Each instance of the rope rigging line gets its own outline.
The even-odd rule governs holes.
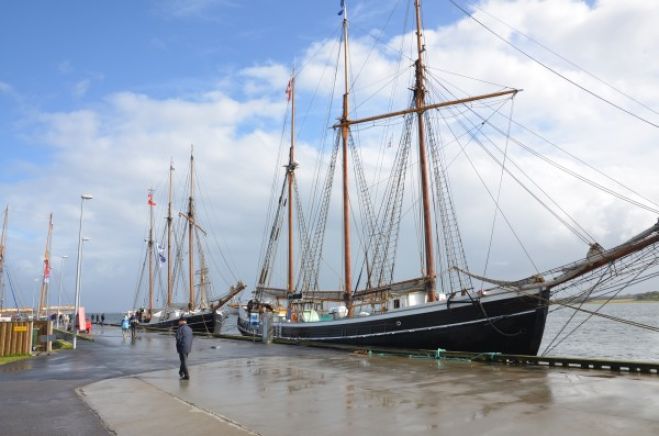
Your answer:
[[[378,214],[379,229],[375,236],[374,254],[372,260],[371,272],[377,286],[384,285],[393,280],[393,274],[395,263],[395,255],[399,238],[402,206],[405,188],[405,181],[408,168],[412,132],[413,116],[408,114],[405,118],[405,124],[393,163],[392,172],[384,192],[387,200],[381,204]]]
[[[466,152],[466,147],[468,144],[463,145],[457,138],[453,128],[449,124],[445,122],[448,129],[456,140],[462,151],[462,153],[465,157],[494,204],[496,205],[495,199],[473,161]],[[508,228],[515,238],[518,244],[534,269],[538,271],[539,269],[533,260],[518,234],[502,209],[498,206],[498,210],[505,222]],[[470,135],[469,144],[472,140],[476,141],[475,135]]]
[[[340,141],[340,134],[337,133],[336,138],[326,175],[318,210],[313,226],[314,232],[313,238],[311,242],[309,255],[302,258],[304,273],[301,291],[317,290],[318,286],[319,265],[322,257],[322,251],[327,220],[330,200]]]
[[[142,282],[144,277],[144,272],[146,268],[148,258],[148,254],[147,251],[149,250],[145,250],[144,260],[139,274],[135,292],[135,295],[133,303],[133,308],[137,308],[137,302],[139,298],[139,293],[142,286]],[[145,298],[146,300],[146,295]]]
[[[571,322],[578,312],[574,310],[569,318],[559,330],[554,337],[549,343],[541,354],[541,357],[545,355],[555,347],[551,347],[554,343]],[[609,265],[600,278],[593,286],[588,289],[585,295],[585,298],[580,302],[578,307],[581,308],[585,302],[589,298],[592,293],[600,284],[604,280],[606,272],[610,269],[611,265]]]
[[[20,306],[22,306],[22,304],[19,305],[20,298],[17,298],[14,285],[13,280],[10,273],[8,268],[5,265],[5,270],[12,295],[12,298],[14,302],[14,304],[17,310],[19,310]]]
[[[424,116],[427,125],[431,156],[431,162],[433,166],[433,173],[435,184],[433,185],[440,212],[440,216],[442,223],[442,231],[444,235],[448,277],[452,284],[452,289],[459,290],[472,289],[471,277],[464,275],[452,267],[456,266],[467,271],[468,266],[461,234],[459,227],[448,174],[448,170],[445,164],[445,158],[436,138],[436,131],[440,131],[438,120],[434,120],[428,112]]]
[[[302,247],[301,252],[300,259],[308,255],[310,243],[310,237],[305,218],[298,187],[297,178],[293,178],[293,185],[295,193],[295,197],[296,203],[295,203],[298,222],[298,238]],[[298,275],[295,284],[295,289],[300,289],[303,273],[302,262],[299,261]]]
[[[284,177],[276,208],[269,235],[267,246],[261,267],[258,272],[257,283],[256,281],[257,286],[268,286],[270,282],[271,270],[272,265],[275,263],[277,252],[277,245],[284,217],[284,208],[288,200],[286,188],[288,184],[288,178]]]
[[[542,62],[509,41],[504,37],[498,34],[459,5],[453,0],[449,0],[454,6],[490,33],[510,47],[555,75],[559,77],[595,98],[632,117],[655,128],[659,128],[659,124],[653,122],[630,111],[598,94],[564,75],[548,65]]]
[[[219,254],[223,263],[231,278],[227,279],[222,273],[222,269],[219,263],[213,255],[214,251],[207,248],[206,252],[210,256],[216,271],[224,281],[227,286],[238,281],[237,270],[237,266],[230,261],[231,257],[226,255],[221,241],[216,232],[209,232],[214,244],[214,246]],[[216,223],[220,222],[214,209],[207,207],[206,202],[197,202],[197,204],[201,204],[203,213],[206,218],[203,222]],[[204,198],[206,190],[202,188],[200,181],[201,177],[197,177],[196,180],[197,189],[199,193],[199,197]]]
[[[280,170],[280,164],[283,150],[285,147],[285,139],[286,127],[288,120],[288,110],[282,124],[277,158],[273,162],[274,166],[269,198],[262,232],[261,243],[259,250],[259,257],[256,265],[263,265],[267,261],[264,259],[269,241],[268,233],[271,229],[270,224],[277,209],[275,209],[275,202],[280,201],[282,196],[276,197],[277,186],[279,186]],[[255,282],[258,286],[259,280],[260,270],[256,272],[257,276]]]
[[[589,245],[595,242],[594,238],[555,200],[536,182],[510,157],[507,158],[516,169],[561,212],[571,221],[571,224],[561,217],[533,192],[492,154],[474,134],[470,133],[474,142],[504,171],[523,189],[569,230],[571,231],[584,242]],[[493,140],[483,133],[483,129],[486,125],[492,127],[495,131],[514,143],[519,144],[521,143],[490,122],[496,112],[501,111],[503,104],[496,111],[492,113],[486,118],[481,115],[467,105],[471,113],[483,121],[476,123],[471,120],[472,130],[466,127],[461,119],[457,119],[463,129],[472,132],[477,130],[501,155],[505,154]],[[450,91],[440,83],[441,87],[450,93]],[[473,129],[474,127],[481,127],[478,129]],[[448,108],[449,112],[454,109]],[[464,120],[469,120],[466,116]],[[541,159],[543,156],[538,154]]]
[[[499,180],[497,190],[496,201],[495,208],[493,212],[492,224],[489,239],[488,246],[486,254],[485,263],[482,276],[486,276],[487,274],[493,241],[497,216],[498,215],[497,210],[499,207],[500,197],[502,189],[504,172],[503,168],[505,167],[508,154],[509,141],[515,100],[511,98],[510,110],[508,118],[509,122],[507,132],[501,171],[499,175]],[[483,283],[481,280],[481,288],[483,287]]]
[[[612,285],[604,289],[616,288],[612,291],[614,295],[609,300],[623,290],[630,286],[655,277],[659,275],[659,271],[642,276],[649,268],[659,264],[659,246],[650,246],[640,251],[616,260],[599,268],[598,270],[607,269],[600,276],[596,276],[597,270],[592,271],[589,276],[575,281],[571,281],[562,285],[563,289],[552,290],[552,298],[558,293],[572,287],[595,280],[605,283],[609,281],[614,281]],[[599,311],[604,305],[593,311],[582,308],[581,304],[577,306],[572,305],[570,301],[557,300],[554,298],[550,300],[542,300],[547,304],[553,304],[588,314],[592,316],[598,316],[609,320],[652,331],[659,332],[659,327],[641,323],[610,315],[599,313]],[[634,267],[645,259],[645,264]],[[580,293],[582,297],[588,291]],[[605,277],[608,270],[610,272],[609,276]],[[621,264],[616,268],[615,264]],[[584,324],[580,323],[577,328]]]
[[[654,208],[644,208],[647,210],[654,213],[659,214],[659,204],[646,197],[600,170],[553,142],[531,129],[518,122],[512,120],[513,124],[522,129],[546,143],[552,146],[576,161],[594,171],[624,189],[628,191],[656,207]],[[625,197],[624,201],[628,201]]]
[[[562,224],[586,244],[589,245],[595,242],[594,238],[561,206],[536,182],[509,156],[507,160],[541,193],[561,212],[571,221],[571,223],[563,218],[535,193],[529,188],[505,166],[499,160],[478,138],[474,138],[475,143],[499,166],[523,189]],[[501,149],[488,137],[483,134],[483,137],[500,153],[502,153]]]
[[[483,9],[473,4],[472,7],[477,10],[499,22],[520,35],[521,35],[558,58],[570,65],[585,73],[599,82],[605,85],[619,94],[625,97],[657,115],[659,115],[659,112],[630,95],[621,90],[605,80],[600,78],[577,64],[568,59],[532,37]]]
[[[323,195],[323,193],[320,182],[322,175],[323,159],[328,141],[329,134],[333,112],[333,107],[334,97],[336,90],[339,67],[339,61],[341,53],[340,44],[338,44],[336,55],[336,59],[334,63],[334,77],[332,81],[332,86],[329,98],[330,103],[326,115],[325,123],[323,127],[322,134],[321,148],[315,163],[312,182],[309,186],[309,196],[310,200],[309,217],[309,221],[313,229],[324,200],[318,197]],[[332,156],[330,160],[330,167],[336,158]],[[333,144],[332,153],[336,152],[335,151],[336,144]]]

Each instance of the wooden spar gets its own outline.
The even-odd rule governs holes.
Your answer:
[[[188,308],[191,312],[194,307],[195,302],[194,283],[194,260],[193,256],[194,232],[194,213],[193,204],[194,170],[193,146],[191,146],[190,169],[190,191],[188,213],[188,230],[189,236],[188,238],[189,246],[189,298]]]
[[[375,121],[405,115],[411,113],[422,113],[430,110],[462,104],[465,104],[470,102],[510,95],[515,95],[522,90],[516,89],[496,92],[454,100],[420,106],[416,106],[412,108],[358,119],[352,120],[342,120],[332,127],[341,127],[345,124],[352,125]]]
[[[343,28],[344,50],[344,82],[345,90],[343,98],[343,109],[341,121],[342,133],[342,156],[343,208],[344,246],[344,298],[346,306],[348,310],[348,317],[352,314],[351,294],[352,290],[351,263],[350,236],[349,206],[348,155],[349,125],[347,122],[349,115],[349,81],[348,58],[348,29],[347,6],[343,1]]]
[[[3,216],[3,221],[2,232],[0,236],[0,315],[4,308],[4,288],[3,284],[4,270],[4,264],[6,252],[7,224],[8,226],[8,206],[6,206]]]
[[[227,303],[236,295],[245,289],[245,284],[239,281],[235,286],[231,286],[228,294],[221,298],[217,300],[217,304],[213,305],[212,306],[213,311],[217,310]]]
[[[149,215],[149,234],[147,246],[148,260],[148,277],[149,297],[147,311],[149,318],[151,317],[153,311],[154,289],[154,271],[153,258],[154,242],[153,237],[154,215],[153,210],[155,203],[153,200],[153,189],[149,189],[148,199]]]
[[[435,301],[435,269],[432,231],[430,193],[430,187],[425,139],[425,129],[424,112],[417,112],[418,122],[419,165],[420,169],[423,214],[425,259],[426,266],[425,270],[425,274],[427,278],[426,285],[427,302],[431,302]],[[424,50],[421,22],[420,0],[415,0],[417,36],[417,47],[418,57],[415,63],[415,105],[417,108],[425,106],[425,87],[424,68],[422,55]]]
[[[172,258],[172,224],[173,220],[172,213],[172,191],[173,181],[172,183],[174,168],[173,163],[170,159],[169,183],[168,200],[167,231],[167,298],[166,307],[170,308],[173,302],[172,275],[172,269],[173,265]]]
[[[293,264],[294,260],[293,209],[293,188],[295,165],[294,156],[295,158],[295,114],[295,76],[293,71],[289,84],[289,97],[291,101],[291,122],[290,145],[289,162],[287,171],[288,183],[288,293],[293,293],[294,283]]]
[[[478,275],[456,268],[459,271],[477,279],[502,287],[511,287],[523,291],[527,291],[534,290],[538,288],[552,288],[575,278],[583,275],[626,256],[639,251],[651,245],[659,242],[659,221],[658,223],[624,243],[610,249],[595,254],[591,254],[581,261],[562,267],[562,274],[552,279],[548,280],[541,276],[532,276],[525,279],[512,282],[492,279]]]
[[[37,314],[38,316],[45,315],[47,316],[48,294],[48,285],[50,272],[51,268],[50,263],[50,250],[52,238],[53,222],[53,215],[51,211],[49,218],[48,232],[44,254],[44,265],[40,293],[40,300]]]

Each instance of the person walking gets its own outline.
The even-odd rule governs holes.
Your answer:
[[[121,327],[123,339],[127,339],[129,332],[130,324],[129,320],[128,315],[125,315],[121,323]]]
[[[187,366],[187,359],[191,349],[193,337],[192,329],[187,325],[187,321],[184,319],[179,319],[179,326],[176,332],[176,348],[179,355],[180,365],[179,375],[182,380],[189,380],[189,374]]]
[[[101,315],[101,325],[103,328],[105,321],[105,317],[104,313],[102,314]]]
[[[130,324],[131,340],[135,341],[137,337],[137,333],[138,319],[136,315],[137,314],[132,314],[129,320]]]

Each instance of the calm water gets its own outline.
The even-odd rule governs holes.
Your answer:
[[[598,317],[591,317],[588,321],[547,353],[548,355],[602,357],[617,359],[644,360],[659,360],[659,333],[623,324]],[[657,303],[614,303],[606,305],[600,312],[641,323],[659,327],[659,302]],[[548,319],[542,344],[539,353],[544,353],[546,348],[569,319],[574,310],[552,306]],[[589,315],[578,312],[559,336],[559,340],[585,319]],[[236,316],[230,316],[226,321],[223,327],[223,332],[229,334],[239,334],[236,325]],[[113,323],[119,323],[123,314],[111,313],[106,313],[106,322]],[[585,304],[583,308],[594,312],[600,306],[596,304]]]
[[[649,360],[659,360],[659,333],[594,316],[546,355],[605,357],[616,359]],[[606,314],[652,326],[659,327],[659,303],[612,303],[605,306],[599,311]],[[542,353],[575,311],[569,309],[552,310],[557,307],[552,305],[540,351]],[[589,315],[578,312],[562,334],[569,332]],[[582,308],[593,311],[598,310],[599,304],[584,304]]]

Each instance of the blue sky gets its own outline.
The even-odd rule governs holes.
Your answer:
[[[243,68],[267,62],[291,64],[308,42],[336,36],[340,27],[339,2],[276,1],[192,0],[90,2],[82,0],[67,0],[62,2],[42,1],[10,2],[4,5],[0,20],[0,52],[3,58],[0,81],[11,87],[11,92],[0,95],[0,141],[3,151],[0,162],[23,159],[33,162],[48,162],[48,153],[33,135],[31,122],[35,112],[52,112],[67,111],[94,105],[113,92],[128,90],[158,98],[193,94],[213,88],[222,77]],[[392,10],[407,5],[401,1],[363,2],[350,3],[356,14],[352,30],[356,35],[373,29],[371,22],[390,15]],[[453,20],[461,14],[446,2],[427,2],[425,18],[428,24],[433,26]],[[400,22],[394,21],[385,31],[400,31]],[[239,96],[240,88],[225,92]],[[10,171],[0,178],[18,177]]]
[[[315,50],[330,58],[335,54],[322,43],[335,40],[340,32],[339,1],[193,0],[88,2],[90,1],[6,1],[0,17],[0,207],[10,203],[10,257],[15,277],[29,300],[40,265],[48,213],[56,214],[53,253],[74,256],[80,192],[90,191],[96,196],[88,206],[88,271],[85,285],[96,290],[90,297],[91,309],[123,310],[131,300],[143,244],[145,190],[163,183],[170,157],[184,163],[190,142],[199,148],[201,169],[221,218],[211,224],[226,236],[225,247],[234,257],[240,277],[252,285],[265,209],[286,103],[283,97],[288,71],[293,63],[309,65],[299,83],[300,108],[310,101],[317,83],[327,84],[315,68],[325,65],[310,54]],[[424,1],[424,17],[431,65],[524,89],[515,112],[523,122],[624,180],[628,184],[657,199],[652,161],[657,138],[656,133],[589,98],[511,50],[469,21],[447,1]],[[484,0],[459,3],[487,9],[595,74],[656,108],[658,99],[657,9],[652,1]],[[368,34],[394,47],[412,24],[403,25],[408,0],[349,1],[355,71],[362,71],[360,87],[385,76],[395,65],[387,51],[369,46]],[[606,243],[643,227],[648,215],[630,213],[605,199],[583,193],[571,185],[557,185],[568,208]],[[527,230],[540,258],[550,268],[561,255],[573,261],[583,249],[558,231],[539,235],[535,227],[544,220],[530,212],[533,221]],[[615,100],[621,96],[527,42],[525,48],[563,73]],[[321,123],[300,139],[301,179],[315,160]],[[467,240],[483,231],[473,212],[467,215]],[[72,261],[65,269],[65,288],[73,276]],[[517,263],[515,258],[501,261],[500,276],[506,277],[503,266]],[[566,238],[565,248],[555,248],[553,242]],[[616,100],[629,108],[629,100]]]

